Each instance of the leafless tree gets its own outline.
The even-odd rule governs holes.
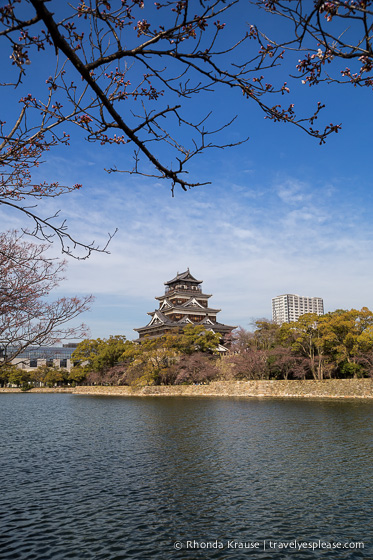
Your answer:
[[[58,286],[64,276],[65,262],[58,260],[49,259],[46,254],[48,246],[27,242],[16,231],[0,234],[0,348],[1,352],[0,367],[7,365],[23,351],[30,346],[52,345],[63,339],[85,337],[87,330],[84,324],[69,327],[68,323],[90,307],[93,296],[65,298],[65,297],[52,301],[48,297],[51,291]]]

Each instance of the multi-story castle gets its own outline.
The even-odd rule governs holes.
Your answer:
[[[186,272],[178,273],[175,278],[165,283],[165,294],[156,298],[159,302],[159,309],[148,313],[151,317],[150,322],[145,326],[134,330],[138,332],[140,340],[146,336],[156,337],[179,330],[189,324],[200,325],[222,335],[222,341],[235,327],[222,324],[217,321],[217,314],[221,310],[208,307],[208,300],[212,295],[202,293],[202,281],[198,280],[192,276],[188,268]]]

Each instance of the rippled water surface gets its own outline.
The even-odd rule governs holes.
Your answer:
[[[373,403],[358,401],[317,401],[201,398],[124,398],[81,396],[61,394],[1,394],[0,399],[0,471],[1,475],[0,536],[0,558],[21,560],[70,559],[205,559],[264,560],[333,558],[340,559],[373,559]],[[283,548],[320,540],[323,544],[364,542],[364,549],[305,549]],[[232,548],[232,542],[257,544],[257,548]]]

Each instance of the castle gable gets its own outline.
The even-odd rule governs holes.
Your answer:
[[[168,322],[166,317],[158,310],[156,311],[155,311],[153,316],[147,326],[151,326],[162,325]]]
[[[201,321],[201,324],[206,325],[214,325],[213,321],[207,317]]]
[[[182,319],[178,321],[178,325],[190,324],[194,324],[193,323],[188,317],[183,317]]]
[[[181,307],[189,308],[190,307],[197,308],[205,310],[205,307],[198,302],[195,298],[192,298],[190,299],[184,303],[183,303]]]
[[[171,309],[173,307],[171,303],[170,303],[168,299],[164,299],[164,300],[160,306],[159,310],[162,311],[162,310]]]

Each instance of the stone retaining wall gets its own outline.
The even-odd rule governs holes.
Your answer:
[[[373,398],[373,379],[344,379],[342,380],[327,380],[319,382],[314,381],[270,380],[230,382],[213,382],[208,385],[153,386],[148,386],[139,388],[123,387],[76,387],[73,392],[77,394],[100,394],[130,396],[221,396],[258,397],[281,397],[304,398]]]
[[[29,393],[39,392],[44,393],[57,392],[84,395],[98,395],[137,396],[141,397],[150,396],[177,396],[206,397],[210,396],[231,397],[269,397],[292,398],[354,398],[373,399],[373,379],[331,379],[333,380],[315,381],[309,380],[303,381],[299,380],[268,380],[232,382],[222,381],[213,382],[208,385],[153,386],[148,386],[137,388],[122,386],[84,386],[73,388],[56,388],[52,389],[44,388],[32,389]],[[19,392],[20,389],[0,389],[0,392]]]

